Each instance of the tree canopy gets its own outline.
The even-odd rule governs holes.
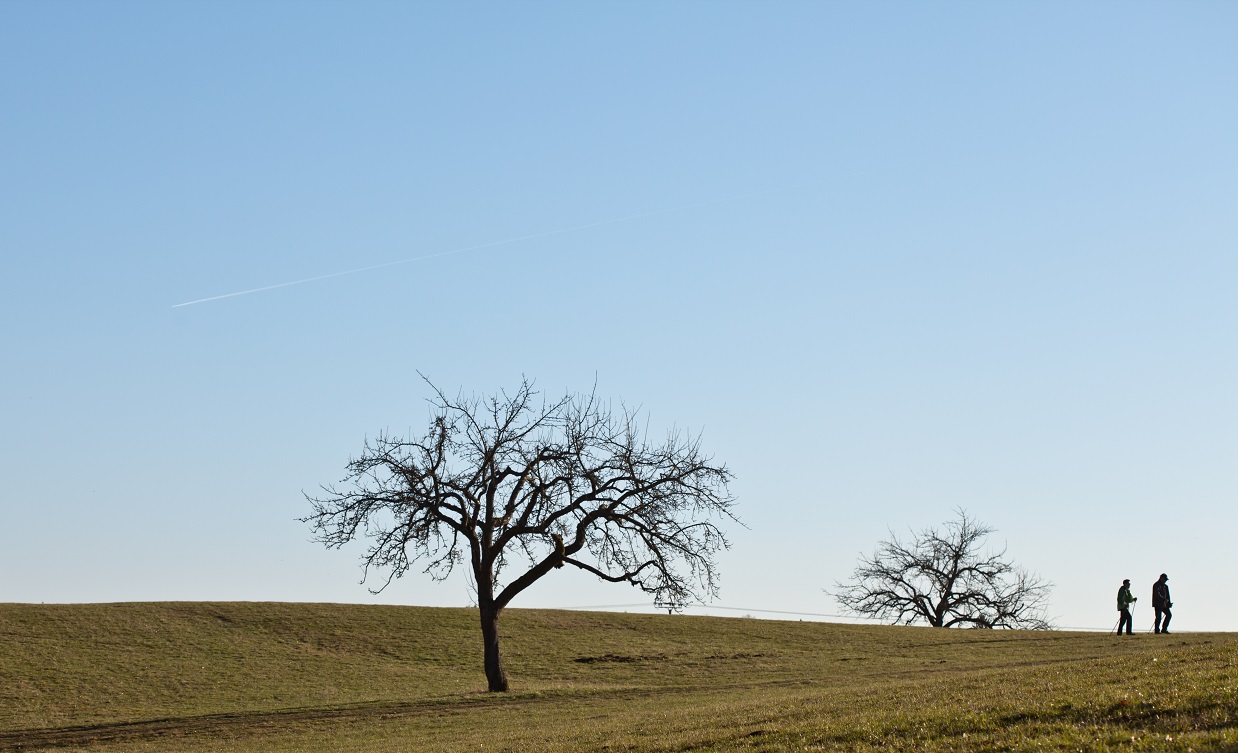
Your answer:
[[[984,542],[996,530],[959,510],[956,518],[940,528],[927,528],[905,541],[891,532],[890,539],[881,542],[872,556],[862,556],[849,581],[836,584],[835,600],[845,609],[859,615],[888,620],[896,624],[912,624],[921,620],[934,627],[968,626],[982,628],[1048,628],[1045,611],[1051,584],[1005,558],[1005,550],[984,553]]]
[[[511,394],[450,398],[436,387],[427,432],[407,439],[385,433],[365,442],[361,455],[351,460],[341,485],[323,487],[321,496],[306,495],[313,513],[306,518],[323,544],[334,549],[362,536],[371,542],[363,557],[366,577],[374,570],[386,572],[378,592],[417,565],[432,578],[443,580],[458,566],[466,565],[474,583],[482,627],[486,672],[491,691],[508,689],[501,663],[497,626],[502,610],[521,592],[556,568],[574,567],[611,582],[625,582],[652,594],[657,604],[673,609],[717,595],[716,553],[729,545],[719,524],[735,518],[728,486],[732,472],[702,452],[699,438],[672,429],[661,441],[650,441],[633,412],[599,400],[594,393],[544,401],[527,378]]]

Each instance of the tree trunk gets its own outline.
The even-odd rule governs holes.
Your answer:
[[[506,692],[508,688],[508,682],[501,664],[498,623],[501,609],[496,609],[493,603],[483,603],[479,604],[480,619],[484,645],[484,666],[490,692]]]

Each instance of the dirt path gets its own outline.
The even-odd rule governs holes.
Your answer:
[[[303,708],[261,712],[247,712],[181,717],[122,723],[19,730],[0,732],[0,751],[17,751],[64,747],[75,747],[101,743],[220,736],[247,735],[321,723],[367,721],[406,717],[452,709],[479,708],[498,705],[495,701],[475,700],[448,702],[379,703],[342,707]],[[506,704],[520,703],[522,699],[505,699]]]
[[[683,695],[726,692],[741,688],[810,685],[820,684],[812,680],[779,680],[753,683],[727,683],[704,687],[690,686],[606,688],[524,696],[518,693],[507,695],[484,693],[408,702],[378,702],[361,704],[175,717],[120,723],[0,731],[0,751],[29,751],[42,749],[79,747],[102,743],[172,740],[193,737],[237,737],[338,723],[368,722],[428,715],[457,714],[486,709],[508,709],[540,703],[557,703],[566,698],[581,699],[588,697],[610,700],[637,697]]]
[[[486,709],[509,709],[532,704],[561,702],[564,698],[582,699],[589,696],[602,700],[619,700],[630,697],[668,696],[725,693],[740,689],[828,685],[836,687],[840,683],[869,683],[878,678],[889,681],[945,672],[957,674],[1071,663],[1077,659],[1061,660],[1036,660],[994,667],[897,669],[893,671],[881,669],[844,678],[805,678],[723,683],[706,686],[673,686],[579,689],[562,693],[546,692],[525,696],[518,693],[499,695],[481,692],[465,696],[454,696],[406,702],[383,701],[343,706],[329,706],[174,717],[130,722],[0,731],[0,751],[25,751],[79,747],[103,743],[144,742],[202,737],[240,737],[341,723],[368,722],[428,715],[463,713]]]

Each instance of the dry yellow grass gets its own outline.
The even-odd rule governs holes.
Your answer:
[[[0,750],[72,748],[113,751],[307,751],[626,750],[631,751],[790,750],[1086,750],[1238,751],[1238,635],[1190,634],[1125,638],[1065,632],[961,631],[697,617],[513,610],[503,616],[504,650],[513,693],[485,694],[476,613],[467,610],[317,604],[236,603],[169,603],[98,605],[0,605]]]

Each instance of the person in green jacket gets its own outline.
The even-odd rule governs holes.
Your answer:
[[[1132,629],[1133,621],[1130,611],[1130,605],[1137,601],[1137,598],[1132,595],[1130,588],[1130,579],[1124,579],[1117,595],[1117,607],[1120,614],[1117,630],[1118,635],[1122,634],[1123,625],[1125,625],[1127,635],[1133,635]]]

